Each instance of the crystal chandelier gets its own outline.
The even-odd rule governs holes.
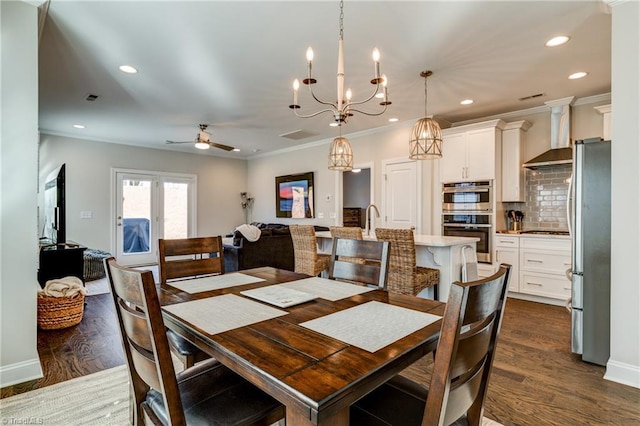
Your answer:
[[[442,133],[439,124],[432,118],[427,116],[427,78],[433,74],[432,71],[427,70],[420,73],[420,76],[424,78],[425,84],[425,108],[424,117],[418,120],[415,124],[412,129],[409,143],[410,147],[410,154],[409,158],[414,160],[435,159],[442,157]]]

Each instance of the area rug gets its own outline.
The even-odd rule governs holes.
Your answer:
[[[105,425],[124,426],[129,424],[129,412],[128,408],[129,382],[127,369],[125,365],[67,381],[11,397],[0,399],[0,424],[84,425]],[[501,426],[500,424],[484,417],[482,426]]]

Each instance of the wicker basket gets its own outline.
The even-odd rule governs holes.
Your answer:
[[[39,295],[37,299],[38,301],[37,309],[38,315],[38,327],[43,330],[48,330],[59,329],[74,326],[81,322],[83,317],[84,305],[84,300],[85,296],[80,292],[72,297],[57,297],[43,296]]]

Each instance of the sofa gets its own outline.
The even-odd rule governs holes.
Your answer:
[[[294,271],[294,254],[293,245],[288,225],[280,224],[266,224],[254,222],[253,225],[261,229],[260,238],[254,242],[249,242],[237,229],[232,235],[232,244],[224,243],[224,256],[225,272],[231,272],[265,266]],[[328,227],[315,226],[316,231],[327,231]]]

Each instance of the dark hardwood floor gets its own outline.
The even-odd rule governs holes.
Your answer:
[[[640,390],[604,380],[605,368],[582,362],[579,357],[570,353],[570,315],[564,308],[512,299],[508,299],[484,415],[506,425],[640,425]],[[109,293],[87,297],[84,318],[78,326],[58,331],[38,331],[38,349],[44,372],[44,378],[1,389],[1,398],[21,393],[124,364],[124,360],[112,300]],[[428,384],[432,360],[430,355],[410,367],[404,373],[415,380]]]

